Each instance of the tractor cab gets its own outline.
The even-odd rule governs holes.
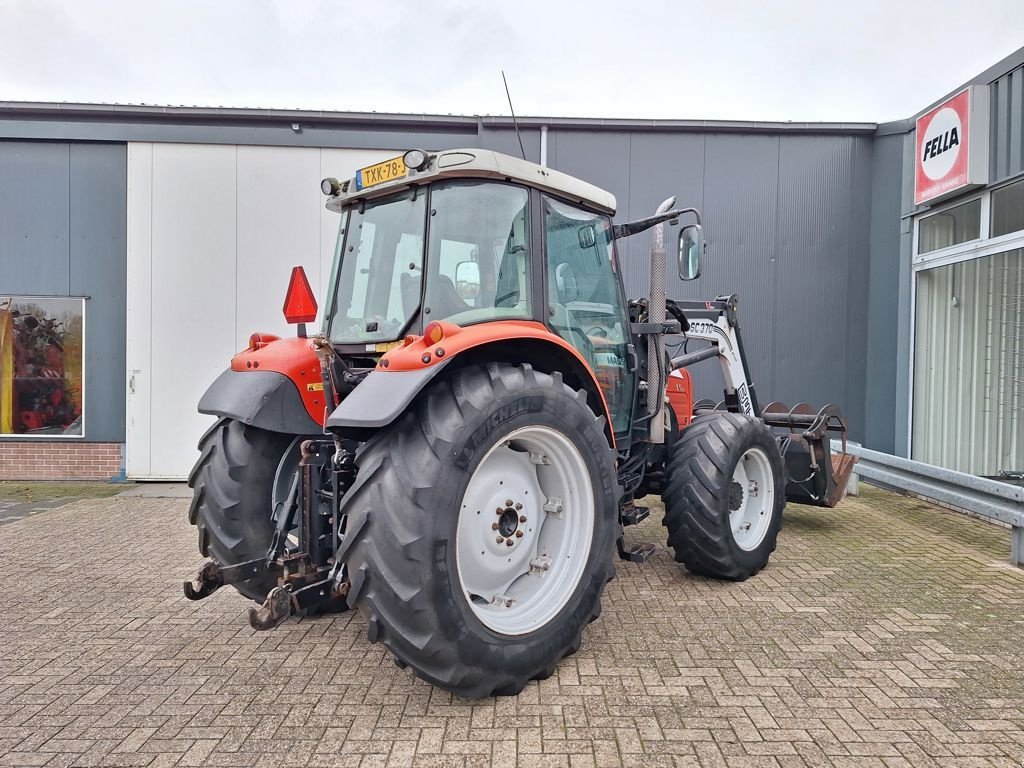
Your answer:
[[[467,331],[464,339],[484,337],[473,327],[496,322],[527,322],[555,333],[567,348],[548,350],[548,355],[581,382],[587,368],[596,387],[592,395],[606,402],[614,434],[628,440],[632,415],[636,358],[618,266],[611,218],[616,202],[609,193],[556,171],[485,150],[461,150],[430,155],[414,149],[402,157],[362,170],[344,183],[328,178],[322,186],[329,194],[328,208],[342,214],[323,334],[339,353],[385,352],[411,335],[420,337],[431,322],[443,322]]]

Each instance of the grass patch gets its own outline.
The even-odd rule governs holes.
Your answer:
[[[24,502],[44,501],[63,498],[107,498],[134,487],[134,483],[113,483],[101,481],[84,482],[40,481],[25,482],[21,481],[0,481],[0,499]]]

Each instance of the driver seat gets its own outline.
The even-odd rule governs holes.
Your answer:
[[[592,347],[584,331],[573,314],[565,305],[578,299],[578,289],[574,271],[568,263],[560,263],[554,271],[555,279],[548,284],[551,295],[550,305],[552,312],[549,322],[558,334],[575,348],[585,359],[589,367],[593,370],[595,363],[592,353]]]

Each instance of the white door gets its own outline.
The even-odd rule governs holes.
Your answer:
[[[185,479],[198,455],[195,444],[213,419],[198,413],[195,407],[205,388],[228,366],[232,355],[246,345],[250,333],[258,331],[287,335],[296,332],[282,320],[281,309],[291,267],[302,264],[319,297],[329,276],[338,216],[325,210],[319,182],[324,176],[349,177],[358,168],[398,154],[391,150],[358,150],[149,143],[128,144],[128,252],[127,339],[128,380],[126,472],[133,479]]]

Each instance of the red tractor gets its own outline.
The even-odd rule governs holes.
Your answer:
[[[846,434],[838,409],[760,407],[744,357],[734,295],[705,302],[667,301],[662,226],[692,217],[677,238],[680,276],[695,279],[704,246],[699,212],[665,203],[649,218],[615,226],[613,195],[552,169],[483,149],[415,151],[361,170],[346,182],[325,178],[322,189],[342,219],[321,332],[309,339],[304,329],[318,309],[301,269],[294,270],[284,314],[299,326],[298,339],[256,334],[203,396],[198,410],[219,417],[199,443],[201,455],[188,481],[195,493],[189,514],[208,562],[184,593],[198,600],[226,583],[263,605],[249,614],[253,627],[267,630],[293,615],[359,608],[371,641],[384,643],[399,663],[435,685],[470,697],[517,693],[529,680],[549,677],[560,659],[579,649],[583,629],[600,614],[600,597],[613,572],[613,555],[643,562],[654,545],[623,546],[622,527],[642,521],[649,511],[634,502],[650,492],[662,493],[669,546],[689,571],[716,579],[743,580],[761,570],[774,550],[786,498],[830,507],[839,502],[853,459],[830,453],[828,433]],[[625,300],[616,241],[654,227],[648,299]],[[692,405],[688,365],[718,358],[726,381],[724,402]],[[676,334],[708,344],[672,360],[665,353],[665,337]]]

